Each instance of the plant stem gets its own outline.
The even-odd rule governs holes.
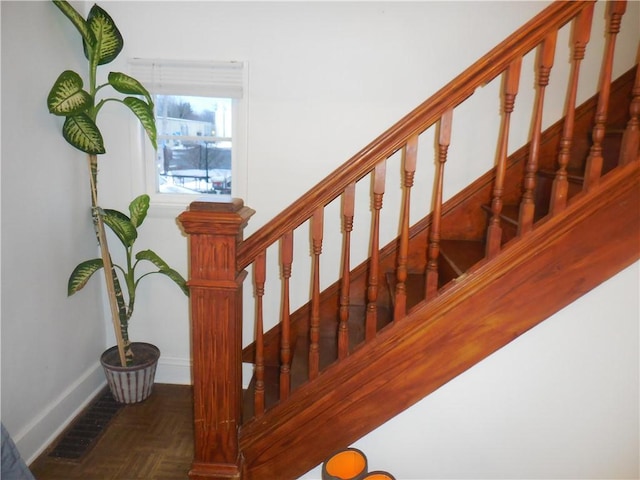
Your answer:
[[[90,171],[90,177],[92,209],[95,224],[96,232],[103,262],[103,268],[111,313],[121,365],[126,366],[128,362],[132,360],[133,355],[130,348],[130,343],[127,338],[126,343],[123,334],[123,326],[126,334],[126,325],[122,326],[116,292],[121,289],[117,283],[116,273],[112,264],[107,242],[103,219],[98,210],[98,203],[96,179],[97,179],[97,155],[88,155]]]

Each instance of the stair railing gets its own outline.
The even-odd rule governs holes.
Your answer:
[[[504,179],[507,166],[510,118],[518,91],[521,63],[526,54],[539,47],[537,93],[533,116],[533,130],[520,207],[520,236],[532,230],[536,204],[533,200],[545,91],[552,68],[558,30],[573,20],[573,52],[566,116],[550,213],[562,211],[567,201],[567,167],[572,138],[573,118],[580,66],[588,42],[594,2],[555,2],[552,4],[328,176],[280,214],[243,241],[242,232],[253,212],[239,200],[224,202],[195,202],[178,218],[189,237],[191,265],[190,274],[194,392],[195,459],[189,478],[241,478],[244,464],[238,437],[243,418],[241,379],[242,347],[242,287],[247,268],[252,267],[255,299],[256,341],[249,353],[256,369],[250,407],[244,410],[244,421],[259,421],[271,407],[265,391],[267,360],[277,348],[279,393],[270,403],[285,401],[292,393],[292,359],[300,323],[308,333],[307,379],[312,380],[321,373],[320,320],[324,308],[320,282],[321,255],[323,247],[325,207],[342,198],[342,261],[340,279],[331,287],[338,291],[336,359],[345,359],[354,346],[350,344],[350,310],[352,303],[354,270],[351,264],[351,235],[354,219],[355,187],[364,180],[371,181],[372,213],[368,260],[356,269],[367,270],[362,301],[365,311],[364,342],[376,337],[380,320],[381,274],[379,238],[387,162],[398,153],[402,160],[402,196],[396,259],[392,322],[398,322],[407,315],[408,244],[413,232],[410,223],[411,193],[415,176],[420,135],[433,126],[438,127],[436,164],[429,234],[424,250],[424,299],[438,296],[438,264],[441,219],[443,214],[443,179],[453,127],[454,111],[480,87],[503,75],[502,118],[486,242],[486,258],[500,254],[504,241],[500,219],[504,201]],[[608,8],[607,46],[600,79],[600,100],[594,133],[595,144],[589,157],[590,185],[601,176],[601,144],[606,115],[615,39],[625,7],[624,1],[613,1]],[[310,301],[302,321],[291,310],[290,286],[294,256],[294,233],[305,224],[309,227],[312,277],[310,284]],[[279,244],[279,264],[282,284],[280,318],[276,339],[266,339],[264,304],[267,249]],[[637,158],[640,108],[637,81],[622,155],[627,162]]]
[[[573,54],[567,101],[567,108],[558,158],[558,168],[553,182],[550,206],[551,214],[557,214],[566,207],[569,186],[567,168],[569,164],[575,118],[575,112],[580,68],[589,40],[593,15],[593,7],[584,10],[576,17],[572,41],[573,49]]]
[[[636,70],[635,82],[632,91],[632,97],[629,109],[629,120],[624,132],[621,144],[620,165],[626,165],[639,160],[640,151],[640,57]],[[638,55],[640,56],[640,48]]]
[[[602,67],[600,73],[599,92],[598,103],[592,137],[592,143],[586,165],[585,174],[584,189],[588,190],[597,185],[601,176],[603,167],[603,141],[605,136],[613,66],[616,39],[620,29],[622,17],[626,9],[626,1],[612,1],[607,4],[607,14],[608,20],[606,41]]]

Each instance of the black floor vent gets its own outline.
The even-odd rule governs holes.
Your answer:
[[[116,402],[108,389],[96,397],[98,398],[77,418],[73,422],[70,427],[66,430],[48,456],[63,459],[78,460],[84,456],[93,446],[110,421],[124,405]]]

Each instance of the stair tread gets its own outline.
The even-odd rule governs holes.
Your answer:
[[[458,276],[470,269],[470,268],[485,257],[485,249],[484,242],[479,240],[461,240],[449,239],[440,241],[440,255],[449,262],[450,262],[458,274]]]
[[[279,366],[265,366],[264,371],[264,388],[265,408],[269,408],[276,404],[278,400],[279,388]],[[256,378],[254,373],[247,389],[244,390],[243,395],[243,424],[254,417],[255,407],[254,403]]]
[[[296,348],[292,362],[292,388],[296,388],[308,380],[309,360],[308,356],[310,339],[308,335],[298,336],[296,343]],[[349,353],[365,341],[365,325],[366,305],[349,305],[348,331],[349,341]],[[319,342],[320,362],[320,370],[326,368],[338,358],[338,343],[337,339],[338,325],[336,320],[334,329],[321,328]],[[379,331],[391,322],[392,316],[391,310],[383,305],[378,305],[378,309],[376,331]]]
[[[501,214],[500,218],[512,226],[518,227],[520,215],[520,205],[516,204],[506,204],[502,206]],[[538,221],[546,215],[546,212],[541,212],[540,209],[535,209],[534,216],[534,222]],[[482,209],[489,214],[492,212],[490,204],[482,205]]]
[[[460,276],[484,257],[485,251],[484,242],[477,240],[449,240],[440,240],[440,263],[445,262],[454,271],[453,275],[449,275],[443,274],[443,270],[439,264],[438,288],[440,288],[451,280]],[[406,308],[409,310],[419,303],[423,301],[425,297],[425,273],[421,272],[409,271],[405,282],[406,294]],[[387,272],[386,277],[391,294],[391,298],[394,299],[394,293],[397,282],[395,272]]]
[[[500,218],[514,226],[518,226],[519,210],[519,205],[513,204],[507,204],[502,207]],[[492,215],[491,205],[487,204],[482,204],[481,209],[490,216]]]
[[[308,335],[297,336],[293,350],[290,372],[291,391],[293,391],[308,381],[308,370],[309,362],[308,355],[310,342]],[[349,334],[349,351],[351,352],[365,341],[365,329],[364,325],[366,309],[366,305],[350,305],[349,310],[348,330]],[[337,321],[335,329],[329,329],[322,325],[319,339],[320,367],[321,372],[338,358],[337,337]],[[279,401],[280,370],[278,366],[265,365],[264,370],[265,402],[265,408],[270,408]],[[254,416],[255,374],[248,387],[244,392],[243,399],[244,423]],[[392,310],[383,305],[378,305],[377,330],[378,332],[392,321]]]
[[[569,167],[567,169],[567,177],[568,181],[573,183],[582,184],[584,180],[584,175],[582,169]],[[551,179],[555,178],[557,171],[552,169],[543,169],[538,170],[537,174]]]
[[[423,300],[425,296],[425,274],[422,272],[408,272],[406,282],[405,280],[406,296],[406,307],[408,311]],[[397,278],[395,272],[387,272],[386,275],[387,283],[389,287],[392,300],[393,302],[395,289],[397,282]]]

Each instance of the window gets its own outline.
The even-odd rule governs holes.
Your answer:
[[[145,174],[148,193],[165,201],[174,198],[183,202],[185,195],[204,194],[244,194],[243,189],[238,189],[237,180],[243,176],[244,127],[242,101],[246,74],[243,62],[201,62],[133,59],[131,63],[133,76],[145,85],[154,98],[158,136],[158,151],[145,153]]]
[[[158,193],[207,193],[230,194],[232,182],[233,111],[231,98],[227,98],[163,95],[156,95],[154,99],[156,107],[156,117],[158,133],[158,146],[155,169],[158,171],[157,188]]]

